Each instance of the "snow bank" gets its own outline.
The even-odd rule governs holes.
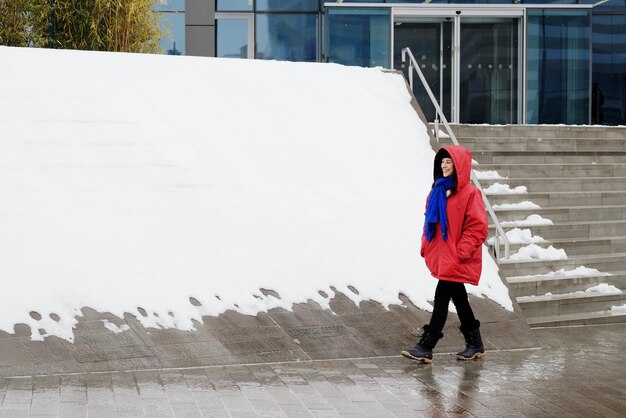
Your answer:
[[[529,245],[522,247],[515,253],[510,256],[511,260],[521,261],[540,260],[566,260],[568,257],[563,249],[555,249],[552,245],[547,248],[543,248],[535,244],[529,244]]]
[[[484,189],[484,193],[487,195],[508,194],[527,194],[527,186],[519,186],[512,188],[507,184],[494,183],[490,186]]]
[[[528,216],[525,220],[506,221],[502,221],[501,224],[504,227],[534,226],[545,225],[553,225],[553,223],[550,219],[544,218],[540,215],[536,214],[533,214]]]
[[[435,285],[419,255],[424,202],[432,180],[432,152],[425,127],[414,113],[403,77],[380,70],[321,64],[102,53],[0,47],[0,257],[0,274],[5,284],[0,300],[0,329],[11,333],[16,322],[31,326],[33,340],[53,335],[72,341],[75,318],[85,306],[122,317],[128,311],[147,327],[173,327],[190,331],[203,315],[217,315],[229,309],[252,315],[276,307],[291,308],[293,304],[313,300],[326,308],[335,288],[357,302],[370,299],[385,305],[400,304],[400,291],[419,307],[430,311]],[[471,294],[487,296],[512,311],[511,301],[491,258],[487,256],[480,287],[467,286]],[[273,289],[280,297],[265,295],[260,289]],[[354,285],[359,295],[347,289]]]

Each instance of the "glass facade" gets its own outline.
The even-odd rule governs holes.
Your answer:
[[[380,67],[390,68],[390,43],[391,37],[390,10],[386,8],[330,8],[326,14],[326,52],[325,61],[342,64],[366,67]]]
[[[590,106],[591,32],[590,12],[582,10],[531,9],[527,13],[527,123],[538,124],[589,124]]]
[[[596,0],[247,0],[215,0],[216,18],[216,55],[221,57],[330,62],[356,66],[394,68],[405,71],[400,59],[402,46],[410,47],[448,119],[462,123],[626,124],[626,0],[610,0],[592,7]],[[184,53],[184,0],[172,0],[165,6],[154,6],[164,12],[163,25],[171,29],[172,39],[163,39],[163,49],[172,53]],[[415,94],[429,120],[434,116],[434,109],[422,88],[415,86]],[[520,10],[518,17],[505,13],[498,16],[497,5],[507,5],[505,11]],[[437,6],[451,13],[440,16],[432,13]],[[493,4],[494,8],[473,8],[474,4]],[[454,42],[460,42],[459,48],[453,48]],[[464,14],[471,10],[471,17]]]

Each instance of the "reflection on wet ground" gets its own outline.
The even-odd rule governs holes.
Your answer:
[[[445,417],[449,416],[608,417],[626,416],[626,324],[602,326],[538,330],[534,332],[542,346],[542,350],[529,350],[490,352],[483,361],[457,362],[454,355],[436,355],[432,365],[414,364],[400,356],[394,357],[186,369],[7,378],[0,380],[0,417],[184,417],[251,417],[360,416]]]

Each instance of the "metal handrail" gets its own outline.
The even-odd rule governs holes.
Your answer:
[[[441,120],[454,145],[460,145],[449,124],[443,112],[429,86],[409,47],[402,48],[402,62],[405,63],[407,54],[410,60],[408,70],[409,86],[413,90],[413,68],[419,77],[436,110],[435,127],[435,134],[438,141],[439,135],[439,117]],[[499,261],[500,238],[504,244],[504,259],[510,259],[510,243],[500,223],[477,178],[472,169],[470,177],[473,183],[480,191],[486,208],[494,223],[496,228],[496,232],[494,238],[494,247],[496,250],[495,258],[498,263]]]

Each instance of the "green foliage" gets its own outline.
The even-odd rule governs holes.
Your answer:
[[[40,29],[48,25],[49,7],[46,0],[0,0],[0,45],[25,47],[45,44],[46,40],[45,34]]]
[[[32,46],[87,50],[156,53],[160,53],[159,40],[164,34],[159,25],[159,14],[152,9],[154,0],[0,0],[0,44],[14,46]]]

